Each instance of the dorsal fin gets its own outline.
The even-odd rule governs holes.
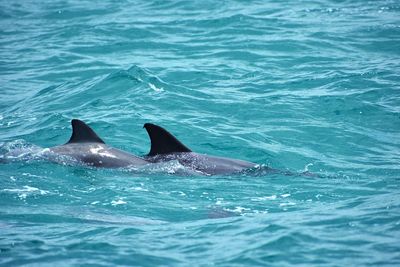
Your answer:
[[[73,119],[71,122],[72,128],[72,134],[70,139],[67,143],[67,144],[72,143],[83,143],[87,142],[96,143],[105,143],[89,126],[82,121],[81,121],[77,119]]]
[[[191,150],[184,145],[178,140],[170,133],[163,128],[159,126],[150,123],[146,123],[144,126],[148,133],[151,141],[151,149],[147,156],[154,156],[160,154],[165,154],[177,152],[191,152]]]

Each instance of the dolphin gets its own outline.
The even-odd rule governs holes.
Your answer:
[[[144,126],[151,140],[151,148],[149,153],[144,157],[147,161],[156,163],[176,160],[184,166],[192,169],[206,175],[226,174],[237,173],[250,168],[257,166],[256,164],[251,162],[235,159],[213,156],[196,153],[192,151],[182,143],[173,135],[163,128],[157,125],[149,123],[145,123]]]
[[[150,138],[151,144],[150,152],[146,155],[141,157],[132,154],[112,147],[108,145],[86,124],[83,121],[76,119],[71,120],[72,130],[72,134],[68,142],[62,145],[55,146],[44,150],[38,147],[34,149],[30,148],[26,151],[13,151],[7,155],[10,158],[24,158],[20,156],[40,155],[51,161],[64,164],[69,162],[81,164],[94,167],[109,168],[139,167],[150,164],[177,161],[187,169],[203,175],[228,174],[240,172],[246,169],[258,166],[254,163],[235,159],[206,155],[193,152],[170,133],[163,128],[154,124],[147,123],[143,126],[146,130]]]
[[[145,165],[150,163],[148,161],[142,158],[124,151],[114,148],[105,144],[105,143],[89,126],[82,121],[74,118],[71,122],[72,126],[72,134],[68,142],[65,144],[49,148],[50,152],[54,155],[58,155],[55,161],[59,161],[58,156],[65,156],[83,164],[95,167],[111,168],[136,167]]]

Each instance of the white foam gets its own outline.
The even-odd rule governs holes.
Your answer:
[[[279,206],[283,207],[288,206],[293,206],[297,204],[293,202],[289,202],[287,203],[281,203]]]
[[[114,206],[126,204],[127,202],[121,199],[119,199],[111,201],[111,205]]]
[[[17,193],[20,199],[26,199],[27,196],[32,194],[36,194],[45,195],[49,193],[49,191],[39,189],[39,188],[28,186],[27,185],[22,188],[23,189],[3,189],[2,191],[6,192]]]
[[[270,196],[258,197],[250,199],[253,201],[259,201],[270,200],[274,200],[278,197],[276,195],[272,195]]]
[[[146,192],[150,190],[140,187],[131,187],[133,188],[129,188],[135,191],[145,191]]]
[[[157,92],[161,92],[164,91],[163,88],[164,87],[158,88],[153,84],[152,83],[148,83],[149,87],[153,90]]]

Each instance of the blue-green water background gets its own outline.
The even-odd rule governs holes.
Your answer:
[[[141,125],[151,122],[164,126],[196,152],[238,158],[297,173],[307,170],[322,177],[294,176],[257,172],[250,175],[205,177],[175,175],[173,169],[134,173],[58,165],[42,161],[17,162],[0,165],[0,264],[5,266],[32,265],[223,266],[397,266],[400,262],[400,2],[394,1],[76,1],[0,1],[0,138],[2,153],[12,151],[15,147],[35,145],[47,147],[66,142],[70,135],[70,119],[79,118],[89,123],[108,144],[141,155],[149,151],[149,140]]]

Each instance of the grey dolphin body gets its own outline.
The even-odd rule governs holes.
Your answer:
[[[147,131],[151,140],[151,149],[145,159],[151,162],[163,162],[173,160],[177,160],[184,166],[195,170],[207,175],[224,174],[236,173],[256,166],[257,164],[241,160],[206,155],[193,152],[183,144],[170,133],[162,127],[153,124],[147,123],[143,126]]]
[[[79,163],[83,163],[83,164],[96,167],[113,168],[118,168],[132,166],[134,167],[148,164],[149,162],[144,159],[124,151],[108,146],[90,127],[80,120],[74,119],[71,121],[72,127],[72,134],[70,139],[66,144],[49,148],[52,153],[58,156],[63,156],[71,158]],[[59,161],[56,158],[55,161]]]

